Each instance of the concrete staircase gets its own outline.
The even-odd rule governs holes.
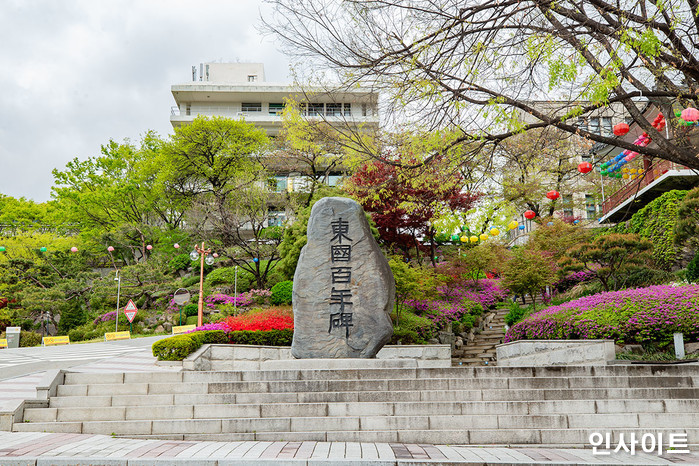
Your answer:
[[[466,341],[462,347],[452,352],[452,365],[457,366],[465,365],[470,366],[492,366],[496,365],[496,345],[501,344],[505,331],[505,317],[509,311],[508,307],[503,309],[496,309],[493,316],[487,320],[483,330],[476,334],[472,341]]]
[[[629,366],[616,365],[591,367],[459,367],[426,369],[410,368],[345,370],[295,370],[92,374],[68,372],[45,408],[27,408],[13,425],[13,431],[88,433],[131,437],[194,440],[256,440],[432,443],[436,444],[589,446],[589,435],[594,432],[611,432],[614,438],[627,434],[687,432],[690,444],[699,445],[699,365]]]

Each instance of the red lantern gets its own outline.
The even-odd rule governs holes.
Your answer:
[[[592,171],[593,167],[591,163],[589,162],[583,162],[578,165],[578,171],[584,174],[588,173],[588,172]]]
[[[681,118],[686,121],[689,122],[694,122],[698,120],[699,120],[699,112],[696,108],[688,107],[681,112]]]
[[[618,136],[622,136],[628,133],[630,129],[629,125],[625,123],[619,123],[613,127],[613,131],[614,135]]]
[[[526,218],[530,220],[531,220],[536,217],[536,213],[535,212],[531,210],[528,210],[524,212],[525,219]]]
[[[559,198],[560,197],[560,193],[554,190],[550,191],[546,194],[546,196],[547,198],[551,200],[555,200]]]

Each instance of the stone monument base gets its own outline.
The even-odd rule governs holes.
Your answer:
[[[330,370],[363,369],[451,367],[451,345],[397,345],[385,346],[373,359],[343,358],[326,359],[322,358],[306,359],[295,359],[291,354],[290,347],[278,347],[247,345],[205,345],[183,361],[183,370],[215,371],[238,370]]]

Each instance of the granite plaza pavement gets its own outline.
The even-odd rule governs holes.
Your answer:
[[[486,465],[516,465],[646,464],[699,464],[699,452],[652,454],[638,451],[634,454],[601,450],[594,455],[592,449],[517,447],[510,448],[390,443],[287,441],[187,441],[119,438],[103,435],[32,432],[0,432],[0,466],[27,465],[160,465],[178,464],[199,465],[348,465],[362,464],[377,465],[461,464]],[[36,385],[48,369],[68,369],[72,371],[98,373],[176,371],[182,368],[156,365],[149,346],[160,336],[126,341],[41,348],[23,348],[0,351],[0,409],[15,400],[36,398]]]

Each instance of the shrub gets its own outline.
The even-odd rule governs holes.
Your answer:
[[[516,323],[523,319],[527,314],[529,310],[529,307],[522,308],[517,301],[515,301],[509,304],[509,311],[504,320],[507,325],[511,327]]]
[[[438,331],[436,324],[431,320],[425,317],[420,316],[408,311],[402,314],[400,323],[400,327],[394,328],[394,333],[397,331],[410,331],[415,332],[420,340],[424,342],[436,336]]]
[[[253,311],[237,316],[228,317],[222,324],[231,331],[248,330],[252,331],[257,330],[276,330],[293,329],[293,314],[289,311],[285,311],[277,309],[266,309],[268,310]]]
[[[191,317],[192,316],[197,316],[198,314],[198,306],[199,305],[190,303],[191,304],[187,304],[182,308],[182,312],[183,316]]]
[[[180,254],[174,257],[168,264],[170,269],[172,273],[176,273],[180,270],[186,270],[190,267],[191,263],[191,258],[190,260],[189,254],[183,253],[185,254]]]
[[[556,306],[549,307],[528,317],[510,328],[505,337],[505,342],[526,339],[613,339],[619,343],[656,343],[665,344],[671,341],[675,332],[681,332],[691,341],[699,340],[699,285],[679,286],[660,285],[644,288],[602,293],[585,297]]]
[[[270,300],[271,304],[277,305],[286,304],[291,304],[292,302],[293,282],[289,280],[278,283],[271,288],[271,296]]]
[[[171,361],[182,360],[197,349],[202,344],[198,344],[188,333],[184,335],[178,335],[160,340],[154,343],[152,347],[153,356],[157,357],[160,360]]]
[[[400,328],[395,328],[391,337],[390,344],[394,345],[397,344],[409,345],[416,344],[425,344],[426,342],[420,337],[416,331]]]
[[[184,325],[197,325],[198,321],[198,316],[196,315],[192,316],[187,317],[185,322]]]
[[[206,281],[210,286],[227,285],[233,286],[235,283],[235,267],[223,267],[212,270],[206,277]],[[249,272],[239,267],[238,268],[237,287],[237,291],[242,292],[249,291],[255,281],[254,276]]]
[[[42,340],[42,336],[38,333],[29,331],[21,331],[20,334],[20,341],[19,343],[20,347],[31,347],[40,345]]]
[[[293,338],[293,329],[288,329],[261,331],[233,331],[228,334],[229,342],[233,344],[244,344],[270,346],[290,346]]]
[[[686,269],[686,273],[685,277],[688,282],[693,283],[699,281],[699,250],[693,258],[689,263]]]

